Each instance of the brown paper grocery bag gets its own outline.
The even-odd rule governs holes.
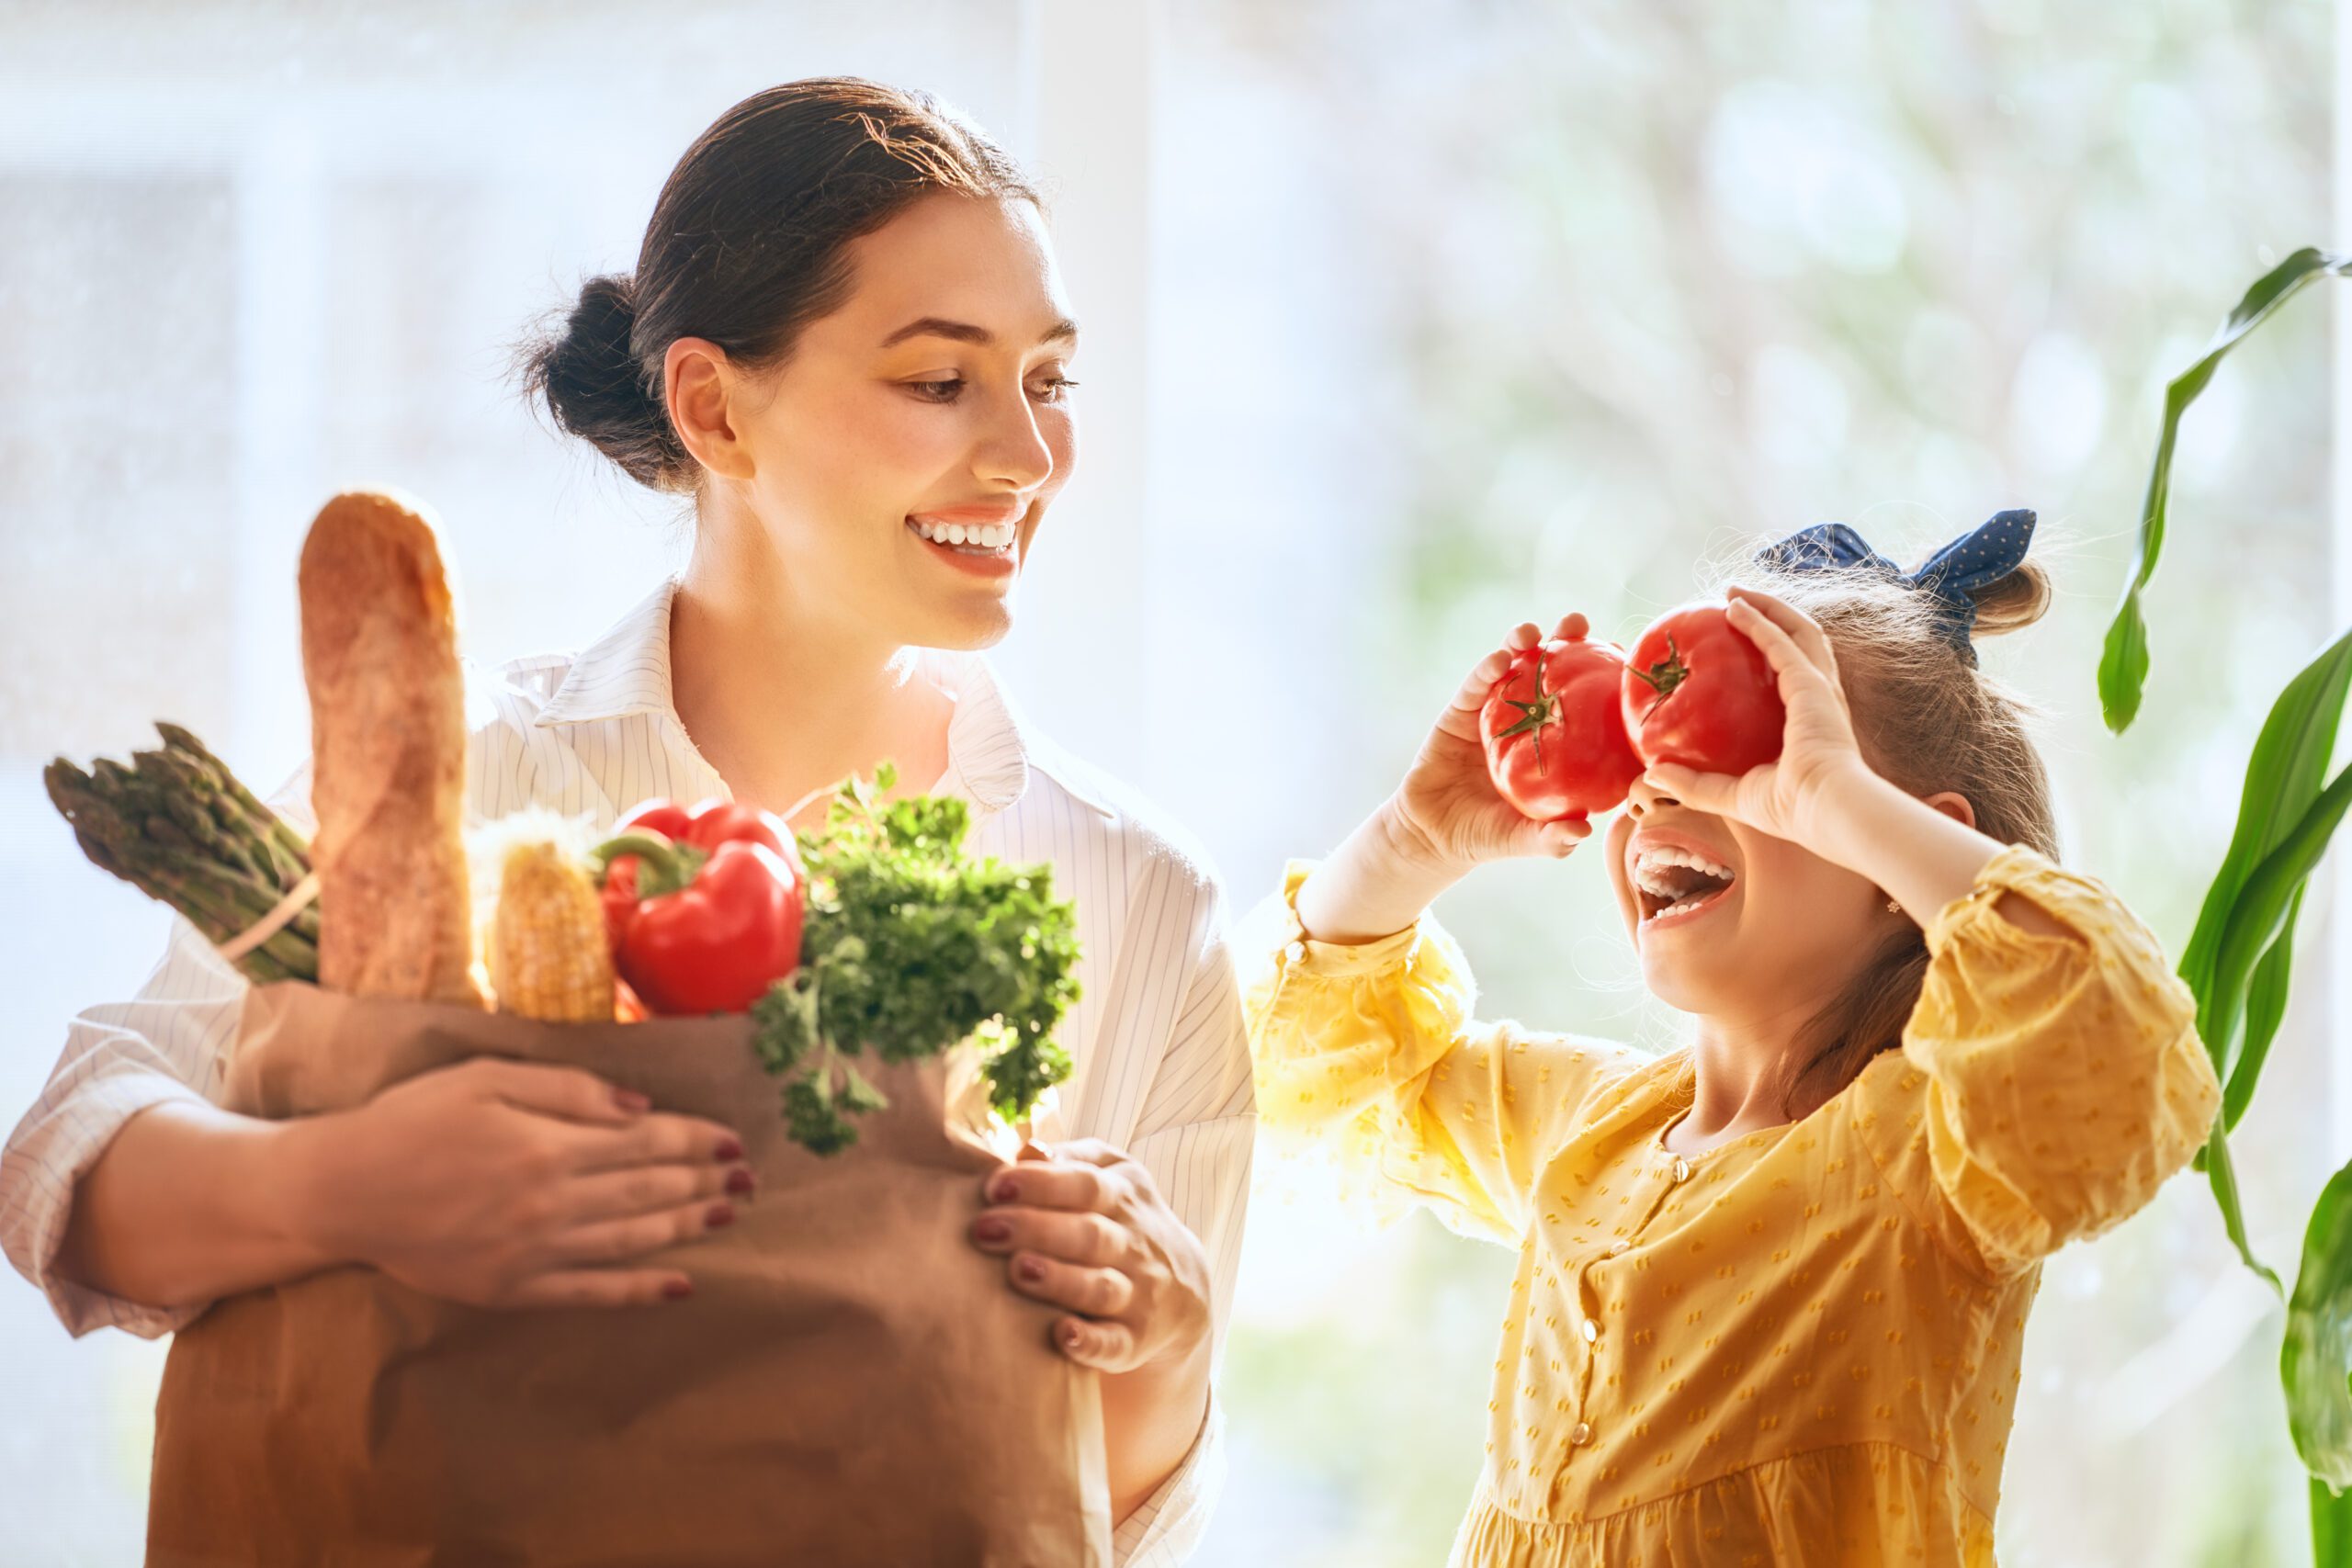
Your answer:
[[[198,1564],[531,1564],[536,1568],[976,1564],[1090,1568],[1110,1562],[1098,1387],[1048,1345],[1052,1311],[1010,1292],[1001,1267],[966,1239],[992,1155],[974,1129],[981,1096],[968,1051],[917,1066],[867,1068],[892,1105],[864,1119],[853,1149],[821,1160],[786,1139],[775,1083],[757,1065],[744,1017],[583,1025],[546,1024],[440,1004],[352,998],[287,982],[249,994],[225,1102],[243,1112],[280,1119],[355,1107],[388,1085],[480,1054],[580,1066],[650,1096],[659,1109],[705,1115],[740,1131],[760,1187],[732,1226],[664,1256],[694,1278],[692,1298],[639,1308],[497,1312],[443,1303],[357,1266],[219,1303],[175,1338],[159,1396],[147,1562],[157,1568]]]

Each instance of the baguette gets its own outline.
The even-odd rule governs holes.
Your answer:
[[[302,657],[312,716],[313,860],[321,879],[319,981],[322,988],[349,995],[488,1006],[477,969],[464,841],[466,727],[452,602],[433,527],[418,511],[388,494],[356,491],[336,496],[319,513],[305,541],[299,569]]]

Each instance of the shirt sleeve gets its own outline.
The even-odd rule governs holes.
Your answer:
[[[1181,1568],[1195,1552],[1205,1533],[1227,1475],[1223,1408],[1213,1385],[1201,1433],[1179,1468],[1114,1531],[1114,1562],[1117,1568]]]
[[[1528,1228],[1530,1200],[1545,1166],[1568,1142],[1599,1089],[1633,1070],[1642,1059],[1624,1045],[1475,1020],[1476,985],[1459,947],[1432,917],[1374,942],[1351,946],[1309,940],[1296,916],[1295,898],[1313,865],[1294,861],[1282,891],[1251,914],[1244,928],[1245,1001],[1261,1123],[1277,1146],[1329,1161],[1350,1194],[1385,1219],[1418,1202],[1460,1233],[1516,1247]]]
[[[12,1265],[47,1296],[62,1323],[74,1337],[109,1325],[152,1339],[174,1332],[200,1314],[205,1303],[171,1310],[147,1305],[91,1289],[58,1275],[53,1265],[69,1224],[77,1184],[130,1118],[160,1103],[215,1103],[224,1086],[227,1056],[237,1029],[248,982],[188,920],[174,913],[164,955],[134,998],[88,1008],[70,1021],[62,1055],[41,1093],[0,1150],[0,1245]],[[308,766],[266,803],[307,833]]]
[[[2194,1024],[2195,1003],[2152,933],[2104,886],[2014,845],[1989,862],[1971,892],[1938,913],[1926,931],[1930,963],[1902,1042],[1903,1067],[1866,1076],[1851,1113],[1891,1187],[1947,1249],[1986,1277],[2014,1276],[2072,1240],[2098,1235],[2141,1209],[2206,1139],[2222,1091]],[[2066,929],[2062,936],[2025,931],[1998,910],[2004,893],[2026,898]]]
[[[1150,1170],[1170,1207],[1203,1243],[1211,1273],[1214,1356],[1221,1357],[1237,1278],[1256,1126],[1249,1047],[1221,900],[1214,897],[1169,1039],[1127,1151]],[[1213,1386],[1201,1432],[1182,1462],[1114,1532],[1114,1561],[1123,1568],[1174,1568],[1187,1560],[1203,1539],[1226,1474],[1222,1411]]]

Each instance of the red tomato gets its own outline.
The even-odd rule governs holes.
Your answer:
[[[1492,689],[1481,711],[1481,732],[1489,774],[1502,797],[1531,819],[1548,821],[1611,809],[1623,802],[1644,766],[1628,741],[1619,706],[1625,655],[1613,644],[1586,640],[1586,620],[1578,615],[1566,623],[1570,636],[1522,651]]]
[[[1779,757],[1786,717],[1775,675],[1760,649],[1730,624],[1723,604],[1700,604],[1673,610],[1648,627],[1636,641],[1623,680],[1623,723],[1645,764],[1673,763],[1705,772],[1737,775]]]

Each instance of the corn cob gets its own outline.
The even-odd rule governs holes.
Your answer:
[[[499,1010],[542,1021],[577,1022],[615,1021],[615,976],[601,903],[585,867],[560,843],[545,839],[514,842],[503,854],[490,952],[491,980]]]

